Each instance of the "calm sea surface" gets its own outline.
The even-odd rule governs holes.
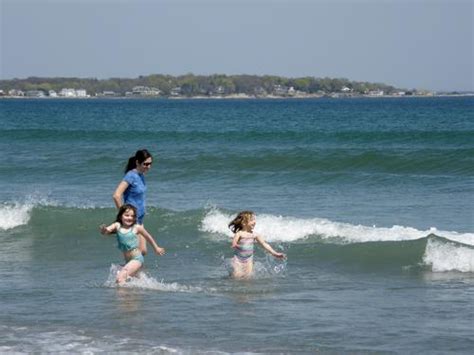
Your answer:
[[[203,353],[472,353],[474,341],[474,97],[441,98],[273,100],[8,100],[0,100],[0,332],[0,352],[90,352]],[[121,179],[126,160],[139,148],[148,148],[154,156],[154,165],[146,177],[148,188],[145,226],[168,251],[164,257],[148,254],[143,275],[120,288],[115,287],[114,275],[122,260],[114,239],[100,236],[97,225],[114,221],[116,213],[110,196]],[[257,250],[255,278],[244,282],[228,278],[228,265],[232,252],[227,224],[238,211],[251,208],[257,215],[257,230],[277,249],[289,255],[287,261],[278,261]]]

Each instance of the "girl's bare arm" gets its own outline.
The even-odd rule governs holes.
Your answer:
[[[238,232],[234,235],[231,246],[232,248],[236,248],[238,246],[238,242],[241,236],[242,235]]]
[[[257,242],[268,252],[275,257],[279,258],[283,258],[287,256],[284,253],[276,252],[261,236],[257,235],[256,238]]]
[[[114,222],[114,223],[108,226],[104,225],[106,224],[101,224],[99,227],[100,232],[104,235],[108,235],[113,233],[117,231],[118,226],[118,222]]]
[[[153,247],[155,251],[158,255],[164,255],[165,253],[165,249],[158,246],[154,239],[148,231],[141,225],[136,225],[136,229],[137,233],[143,236]]]

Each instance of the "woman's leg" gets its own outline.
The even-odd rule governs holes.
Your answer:
[[[139,249],[144,257],[147,253],[147,244],[146,239],[142,236],[138,236],[139,248]],[[137,223],[143,226],[143,222],[144,216],[140,216],[137,220]]]

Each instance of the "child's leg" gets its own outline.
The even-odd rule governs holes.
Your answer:
[[[117,273],[116,282],[119,284],[123,284],[126,280],[128,276],[132,276],[141,268],[142,264],[142,263],[136,260],[131,260]]]
[[[249,279],[253,274],[253,260],[251,260],[246,264],[248,264],[246,270],[246,274]]]
[[[239,258],[234,257],[233,260],[232,264],[233,268],[232,277],[236,278],[237,279],[244,279],[249,278],[252,276],[253,268],[253,260],[249,260],[245,262],[242,262],[237,259]]]

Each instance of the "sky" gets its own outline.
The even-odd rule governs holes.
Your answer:
[[[217,0],[0,0],[0,79],[25,78],[29,77],[134,78],[143,75],[158,74],[181,75],[191,73],[198,75],[223,74],[277,75],[287,77],[325,77],[382,83],[406,89],[424,89],[438,91],[474,91],[473,65],[474,61],[474,0]]]

